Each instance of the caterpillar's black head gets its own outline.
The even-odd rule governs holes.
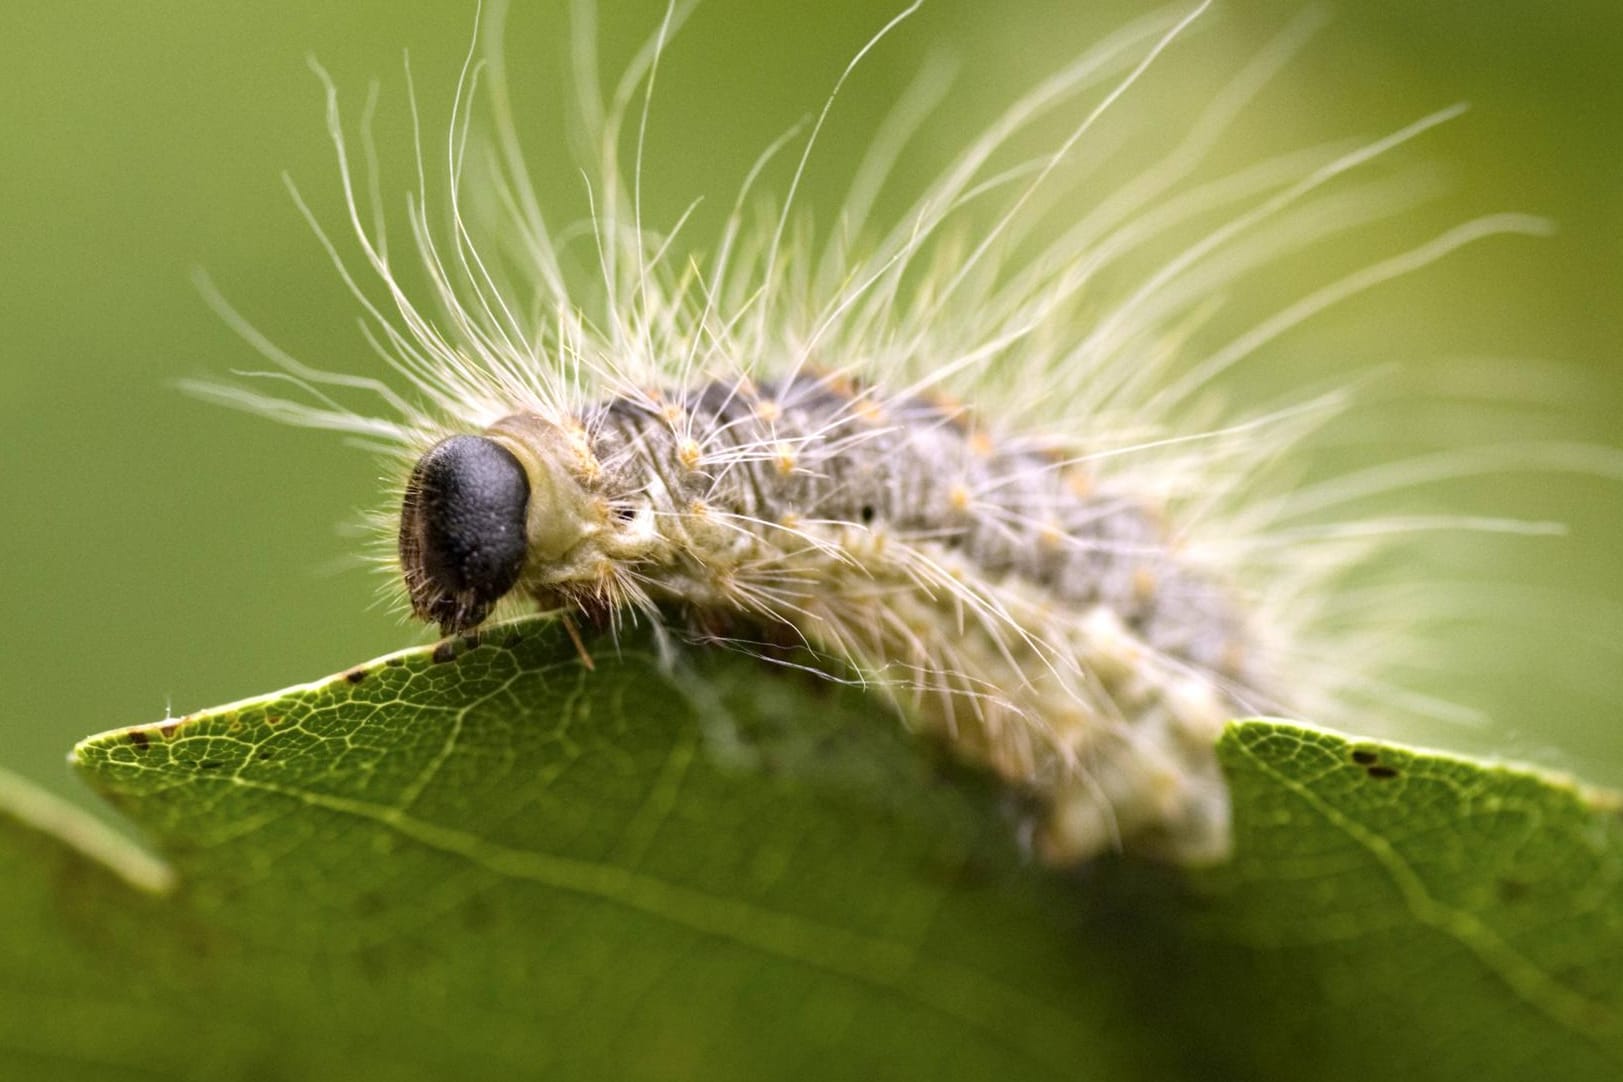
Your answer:
[[[406,488],[399,535],[399,555],[414,614],[420,619],[437,622],[444,634],[467,630],[484,620],[493,605],[513,587],[521,575],[527,551],[525,524],[531,485],[519,460],[499,443],[482,436],[458,435],[437,443],[418,461]]]

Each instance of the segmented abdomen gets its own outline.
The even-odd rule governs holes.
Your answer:
[[[1232,688],[1247,685],[1244,619],[1220,585],[1182,563],[1154,512],[1095,483],[1081,465],[980,429],[965,409],[907,394],[888,396],[835,377],[803,375],[771,383],[716,382],[676,395],[615,398],[582,416],[599,469],[598,491],[625,515],[652,510],[667,555],[631,570],[654,599],[734,619],[741,615],[790,626],[811,646],[837,656],[895,697],[913,721],[1032,793],[1045,811],[1038,840],[1049,856],[1066,861],[1120,844],[1140,844],[1186,861],[1221,856],[1227,845],[1227,801],[1212,749],[1219,725],[1241,707]]]

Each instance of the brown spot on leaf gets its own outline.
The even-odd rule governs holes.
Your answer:
[[[352,685],[357,685],[363,682],[369,674],[363,666],[350,670],[344,674],[344,679]]]
[[[127,733],[128,741],[139,750],[143,751],[147,749],[149,742],[149,737],[143,730],[131,730]]]
[[[470,931],[478,933],[488,931],[495,922],[496,914],[490,905],[482,896],[475,894],[466,900],[460,907],[460,915],[463,926]]]
[[[1508,902],[1519,901],[1527,896],[1531,889],[1530,884],[1523,880],[1510,877],[1502,877],[1497,882],[1498,894],[1501,901]]]
[[[1372,750],[1366,749],[1356,749],[1351,753],[1351,757],[1354,763],[1364,766],[1370,766],[1378,763],[1378,754]]]
[[[1395,768],[1385,765],[1375,764],[1367,767],[1366,772],[1371,779],[1382,780],[1388,780],[1398,777],[1399,771]]]

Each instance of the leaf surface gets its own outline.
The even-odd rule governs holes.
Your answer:
[[[1623,818],[1597,798],[1537,775],[1261,721],[1232,725],[1221,748],[1236,794],[1238,852],[1232,865],[1195,876],[1118,861],[1059,875],[1022,858],[1009,798],[927,752],[869,696],[712,650],[661,665],[647,641],[595,642],[591,671],[555,627],[531,621],[502,628],[480,645],[407,651],[274,696],[90,738],[74,751],[79,770],[153,845],[155,861],[8,780],[0,791],[0,1057],[46,1078],[795,1078],[868,1077],[1144,1079],[1220,1077],[1423,1078],[1614,1078],[1623,1067]]]

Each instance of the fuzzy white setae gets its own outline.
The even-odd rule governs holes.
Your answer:
[[[1302,40],[1305,21],[1259,52],[1153,166],[1057,231],[1049,204],[1070,160],[1205,9],[1160,12],[1124,28],[1014,102],[888,224],[871,215],[902,149],[938,93],[929,77],[902,99],[856,170],[835,227],[820,245],[796,216],[796,190],[842,84],[914,8],[901,12],[856,55],[813,122],[770,146],[745,178],[719,236],[699,240],[642,220],[642,148],[659,60],[685,13],[673,8],[604,105],[595,82],[589,5],[579,8],[580,110],[598,151],[586,162],[596,274],[570,272],[561,235],[534,198],[498,46],[470,52],[442,154],[418,146],[420,190],[411,207],[414,252],[432,285],[429,297],[409,296],[348,149],[332,84],[328,115],[367,282],[321,234],[367,314],[373,342],[400,377],[395,387],[307,368],[243,329],[311,397],[297,404],[238,387],[205,387],[209,395],[293,421],[380,438],[399,456],[402,487],[386,530],[392,566],[415,614],[452,633],[477,627],[499,604],[535,604],[612,626],[629,617],[854,677],[892,699],[907,722],[1005,779],[1038,807],[1033,841],[1045,859],[1065,864],[1121,847],[1191,863],[1220,859],[1229,848],[1228,799],[1213,747],[1226,718],[1262,712],[1333,719],[1344,682],[1371,678],[1313,661],[1350,650],[1319,627],[1330,582],[1402,530],[1370,521],[1333,522],[1336,503],[1383,482],[1374,474],[1283,497],[1264,475],[1343,404],[1338,391],[1249,414],[1230,412],[1206,393],[1213,379],[1332,304],[1487,236],[1542,228],[1516,214],[1477,220],[1305,294],[1233,341],[1195,354],[1191,334],[1210,300],[1260,266],[1366,217],[1383,196],[1342,179],[1454,115],[1449,109],[1366,144],[1285,155],[1224,176],[1202,176],[1204,160],[1249,100]],[[504,255],[465,220],[472,116],[488,100],[491,168],[477,171],[500,216]],[[1214,215],[1217,222],[1125,289],[1113,274],[1149,244]],[[1038,158],[1007,162],[1010,141],[1055,114],[1075,118],[1068,134]],[[781,154],[789,179],[776,213],[759,212],[757,183]],[[381,395],[390,413],[371,417],[329,397],[351,391]],[[450,228],[435,229],[431,177],[451,193]]]

